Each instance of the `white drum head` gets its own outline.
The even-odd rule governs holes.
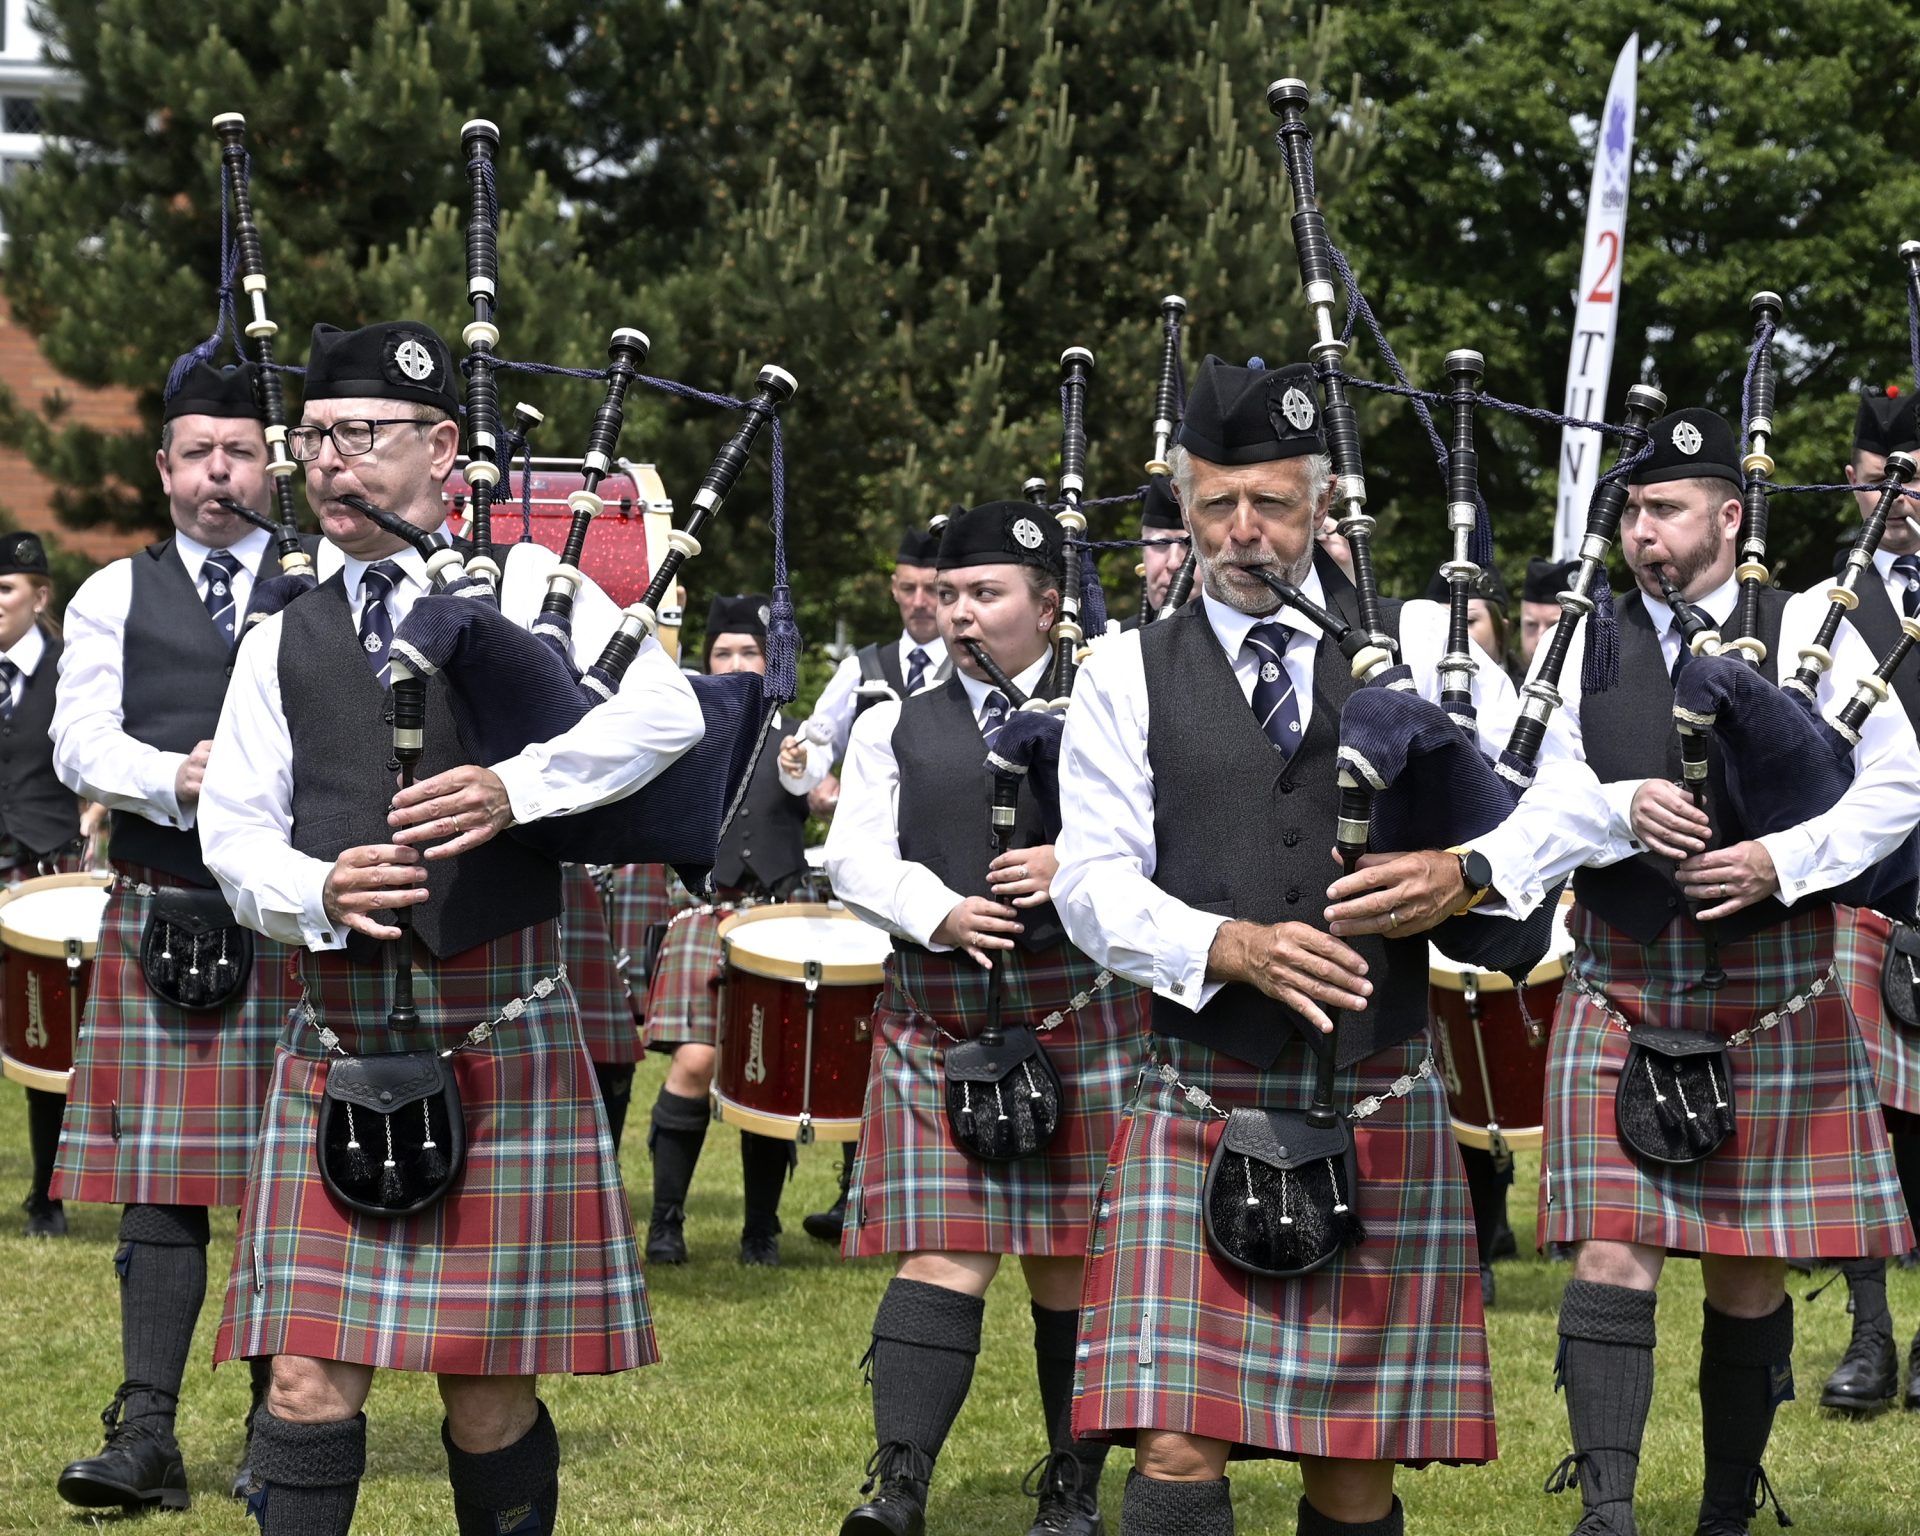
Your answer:
[[[734,955],[743,960],[766,960],[784,969],[804,966],[808,960],[835,967],[870,967],[877,973],[892,947],[886,934],[859,921],[797,915],[765,918],[732,930],[729,935]]]
[[[82,939],[91,951],[98,938],[109,893],[104,886],[76,885],[23,892],[0,907],[0,940],[14,947],[23,947],[20,940],[35,944],[44,952],[46,946],[60,946],[70,939]]]

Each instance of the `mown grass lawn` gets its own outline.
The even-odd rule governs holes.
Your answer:
[[[544,1390],[564,1440],[561,1530],[691,1536],[832,1532],[856,1496],[871,1439],[867,1400],[857,1365],[888,1269],[875,1261],[846,1265],[799,1232],[798,1216],[831,1198],[838,1149],[807,1148],[788,1196],[784,1268],[744,1271],[734,1261],[739,1218],[737,1138],[716,1126],[694,1190],[691,1265],[650,1275],[665,1364],[619,1378],[548,1381]],[[61,1465],[98,1447],[98,1415],[119,1380],[119,1330],[112,1258],[116,1211],[72,1206],[73,1235],[63,1242],[26,1243],[9,1215],[0,1251],[0,1531],[86,1531],[93,1523],[53,1493]],[[1461,1536],[1520,1536],[1569,1531],[1578,1517],[1577,1493],[1547,1499],[1540,1484],[1567,1448],[1564,1408],[1550,1391],[1557,1301],[1568,1270],[1532,1258],[1499,1266],[1499,1301],[1490,1318],[1502,1457],[1487,1469],[1434,1469],[1400,1479],[1413,1531]],[[1799,1400],[1782,1409],[1768,1468],[1799,1529],[1828,1536],[1903,1536],[1920,1530],[1920,1415],[1889,1414],[1863,1425],[1837,1421],[1815,1407],[1819,1386],[1847,1338],[1842,1284],[1809,1307],[1797,1283]],[[1021,1474],[1043,1448],[1025,1296],[1011,1266],[992,1292],[976,1386],[937,1473],[931,1536],[1024,1536],[1033,1506],[1017,1492]],[[1701,1293],[1696,1265],[1673,1264],[1661,1292],[1658,1390],[1640,1491],[1645,1536],[1690,1536],[1699,1480],[1696,1380]],[[370,1465],[355,1530],[366,1535],[453,1531],[439,1435],[440,1409],[430,1381],[393,1375],[378,1382],[369,1409]],[[234,1217],[216,1213],[213,1276],[179,1425],[196,1497],[190,1513],[150,1518],[155,1536],[254,1531],[224,1490],[240,1449],[245,1371],[207,1368]],[[1235,1473],[1240,1531],[1291,1533],[1299,1480],[1284,1464],[1264,1463]],[[23,1096],[10,1085],[0,1092],[0,1191],[10,1203],[27,1185]],[[645,1116],[664,1067],[642,1067],[624,1161],[641,1223],[646,1216]],[[1920,1321],[1920,1270],[1895,1273],[1890,1292],[1903,1343]],[[1104,1488],[1112,1525],[1126,1462],[1116,1454]],[[1515,1225],[1530,1230],[1530,1200],[1515,1195]],[[1754,1530],[1774,1530],[1770,1511]]]

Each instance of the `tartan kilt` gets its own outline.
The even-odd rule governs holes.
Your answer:
[[[581,1031],[590,1060],[597,1064],[626,1064],[636,1062],[642,1054],[637,1021],[628,1000],[626,984],[617,957],[598,886],[583,866],[562,864],[562,938],[567,977],[579,1011]]]
[[[241,1214],[214,1358],[293,1354],[397,1369],[473,1375],[596,1374],[648,1365],[658,1358],[638,1253],[595,1082],[567,985],[536,1001],[535,983],[560,971],[558,926],[547,922],[436,963],[418,952],[415,996],[426,1028],[399,1034],[386,1027],[388,967],[352,968],[341,951],[304,954],[303,967],[311,1004],[349,1050],[368,1053],[453,1044],[471,1025],[520,997],[529,1005],[485,1042],[452,1058],[465,1113],[468,1155],[450,1193],[435,1207],[403,1220],[363,1216],[336,1204],[321,1180],[313,1150],[328,1061],[315,1029],[296,1018],[280,1041],[265,1122]]]
[[[922,950],[895,951],[886,962],[885,981],[872,1017],[873,1047],[857,1159],[850,1182],[842,1251],[848,1257],[930,1251],[1077,1257],[1084,1254],[1093,1201],[1124,1103],[1148,1049],[1149,993],[1116,976],[1090,1003],[1039,1037],[1061,1079],[1064,1113],[1055,1137],[1042,1155],[1013,1162],[981,1163],[952,1143],[944,1106],[942,1029],[959,1036],[976,1035],[986,1012],[986,974],[962,955],[958,962]],[[1046,955],[1019,954],[1004,970],[1006,1020],[1037,1020],[1093,986],[1100,967],[1064,942]]]
[[[651,926],[669,923],[682,905],[683,891],[670,878],[665,866],[657,864],[631,864],[607,869],[597,881],[619,968],[622,973],[635,1017],[644,1021],[649,985],[647,965],[647,935]]]
[[[1150,1069],[1144,1071],[1112,1148],[1092,1236],[1084,1286],[1073,1424],[1076,1435],[1129,1442],[1140,1430],[1157,1429],[1226,1440],[1239,1456],[1317,1456],[1410,1463],[1478,1463],[1496,1456],[1492,1390],[1472,1214],[1442,1079],[1436,1070],[1355,1127],[1363,1242],[1308,1276],[1284,1280],[1248,1275],[1214,1256],[1205,1234],[1202,1191],[1224,1122],[1192,1106]],[[1312,1101],[1314,1070],[1308,1048],[1297,1040],[1264,1072],[1190,1042],[1159,1039],[1155,1055],[1220,1103],[1302,1108]],[[1417,1071],[1430,1050],[1424,1033],[1342,1070],[1336,1077],[1336,1103],[1349,1104]]]
[[[274,1063],[274,1047],[299,992],[294,950],[256,934],[254,971],[245,995],[219,1013],[181,1011],[152,995],[138,963],[141,937],[153,899],[127,887],[127,880],[161,887],[180,883],[161,871],[120,862],[121,879],[106,904],[70,1087],[52,1190],[55,1198],[112,1204],[143,1203],[236,1207],[241,1204]]]
[[[1920,1113],[1920,1040],[1886,1014],[1881,988],[1891,932],[1891,921],[1873,910],[1836,905],[1835,945],[1837,966],[1866,1051],[1880,1104],[1911,1114]]]
[[[685,908],[674,915],[665,937],[647,995],[644,1028],[645,1049],[670,1051],[683,1043],[717,1047],[719,1034],[719,999],[724,955],[719,931],[721,923],[737,909],[729,904]]]
[[[1905,1252],[1913,1241],[1865,1051],[1843,988],[1835,985],[1805,1008],[1730,1053],[1738,1129],[1722,1150],[1690,1166],[1641,1165],[1616,1135],[1614,1098],[1629,1039],[1570,985],[1562,991],[1549,1051],[1539,1222],[1539,1242],[1630,1241],[1679,1253],[1791,1258],[1882,1256]],[[1834,908],[1823,904],[1717,952],[1728,982],[1716,993],[1698,987],[1706,956],[1700,928],[1683,914],[1654,946],[1641,946],[1575,905],[1569,922],[1576,942],[1573,963],[1635,1027],[1686,1027],[1730,1034],[1810,987],[1835,956]]]

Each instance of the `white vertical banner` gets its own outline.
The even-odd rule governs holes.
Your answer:
[[[1623,264],[1623,249],[1636,114],[1637,31],[1626,40],[1617,58],[1600,121],[1600,134],[1591,182],[1573,338],[1562,413],[1587,420],[1599,420],[1605,404],[1615,342]],[[1589,429],[1564,427],[1560,450],[1554,544],[1556,559],[1576,555],[1585,526],[1588,504],[1598,478],[1603,447],[1600,433]]]

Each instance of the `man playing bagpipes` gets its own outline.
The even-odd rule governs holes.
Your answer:
[[[872,1024],[873,1056],[842,1246],[848,1257],[896,1255],[897,1269],[875,1316],[869,1365],[876,1441],[864,1501],[843,1522],[842,1536],[920,1536],[934,1463],[966,1398],[981,1340],[985,1293],[1004,1256],[1018,1256],[1031,1296],[1036,1362],[1049,1451],[1026,1482],[1040,1502],[1034,1532],[1094,1536],[1102,1529],[1097,1494],[1105,1447],[1074,1439],[1068,1417],[1087,1228],[1122,1103],[1143,1059],[1145,994],[1104,972],[1066,940],[1049,895],[1055,864],[1047,811],[1032,786],[986,772],[987,754],[1028,696],[1048,696],[1049,635],[1059,614],[1064,540],[1055,518],[1028,503],[1006,501],[968,508],[947,522],[938,553],[940,625],[958,670],[942,685],[868,710],[855,722],[841,801],[827,844],[827,865],[838,899],[895,939]],[[1003,815],[997,847],[988,816],[992,805]]]
[[[189,1492],[173,1421],[206,1283],[209,1208],[240,1205],[272,1068],[274,1041],[298,993],[284,945],[237,930],[203,860],[196,828],[208,752],[254,590],[282,570],[270,536],[228,507],[266,510],[269,454],[253,366],[223,369],[196,362],[166,397],[156,464],[174,532],[93,574],[70,601],[52,729],[55,767],[66,786],[112,811],[110,851],[118,877],[105,911],[62,1135],[55,1194],[124,1206],[115,1261],[120,1280],[124,1381],[105,1414],[106,1447],[62,1472],[61,1496],[84,1507],[187,1507]],[[265,1362],[253,1366],[255,1408],[266,1392]]]
[[[443,1431],[457,1524],[464,1536],[554,1529],[559,1441],[535,1387],[542,1372],[613,1373],[656,1359],[639,1256],[562,962],[560,867],[508,828],[617,799],[657,775],[700,739],[703,719],[686,680],[650,639],[617,693],[572,730],[489,767],[469,761],[439,675],[391,688],[394,631],[427,590],[421,550],[362,515],[355,498],[426,531],[443,526],[442,487],[459,449],[452,357],[429,326],[405,321],[313,333],[301,425],[289,435],[324,535],[342,556],[341,570],[258,626],[242,647],[207,767],[201,830],[208,863],[247,924],[299,948],[305,997],[281,1035],[261,1141],[251,1171],[215,1358],[273,1356],[273,1386],[254,1428],[255,1512],[268,1535],[345,1536],[365,1464],[365,1403],[375,1367],[435,1372],[448,1416]],[[543,595],[542,571],[519,576],[515,554],[499,584],[503,616],[530,628]],[[606,598],[586,582],[573,616],[577,628]],[[514,677],[498,678],[498,708],[515,708]],[[395,795],[395,762],[411,786]]]
[[[1735,573],[1742,527],[1742,454],[1725,419],[1690,407],[1653,423],[1651,451],[1634,469],[1620,543],[1637,589],[1619,604],[1617,685],[1583,697],[1569,682],[1563,715],[1610,807],[1608,832],[1574,880],[1574,960],[1550,1042],[1540,1241],[1574,1244],[1574,1276],[1562,1297],[1557,1382],[1564,1387],[1574,1449],[1548,1486],[1579,1486],[1585,1507],[1580,1536],[1630,1536],[1640,1446],[1652,1395],[1656,1285],[1668,1254],[1699,1255],[1706,1290],[1699,1385],[1705,1476],[1696,1530],[1703,1536],[1743,1534],[1772,1491],[1761,1465],[1777,1404],[1792,1396],[1792,1306],[1784,1287],[1786,1259],[1900,1253],[1912,1240],[1868,1065],[1835,974],[1835,906],[1825,892],[1879,864],[1913,828],[1920,755],[1902,711],[1883,708],[1866,722],[1839,802],[1765,836],[1743,836],[1741,806],[1784,789],[1716,748],[1698,765],[1699,741],[1675,737],[1675,679],[1732,638],[1743,594]],[[1761,567],[1751,629],[1742,618],[1738,637],[1763,645],[1762,678],[1772,681],[1803,653],[1825,607],[1766,587]],[[1873,668],[1866,646],[1842,627],[1818,699]],[[1706,808],[1674,779],[1699,767]],[[1767,701],[1806,718],[1799,702],[1768,688]]]
[[[1913,956],[1920,951],[1912,926],[1896,927],[1887,914],[1843,904],[1836,908],[1836,959],[1872,1068],[1910,1218],[1920,1207],[1920,1042]],[[1899,1360],[1886,1291],[1885,1257],[1840,1260],[1850,1299],[1851,1335],[1847,1349],[1822,1388],[1821,1405],[1861,1416],[1889,1406],[1900,1390]],[[1920,617],[1920,537],[1907,518],[1920,509],[1908,500],[1889,517],[1868,580],[1863,572],[1858,604],[1846,620],[1876,656],[1885,655],[1900,637],[1902,620]],[[1870,391],[1859,402],[1847,479],[1862,488],[1855,494],[1863,520],[1873,516],[1890,453],[1920,454],[1920,396]],[[1920,717],[1920,670],[1909,663],[1894,671],[1890,686],[1910,721]],[[1920,1411],[1920,1336],[1917,1332],[1910,1349],[1905,1408]],[[1824,598],[1825,584],[1811,596]]]
[[[716,900],[676,914],[663,942],[647,1005],[647,1049],[671,1056],[671,1065],[653,1107],[649,1146],[654,1165],[653,1200],[646,1241],[648,1263],[686,1263],[689,1256],[684,1236],[685,1203],[712,1116],[710,1096],[720,1029],[719,1003],[724,957],[719,925],[743,904],[786,899],[806,870],[807,797],[825,766],[817,761],[794,778],[785,774],[778,745],[792,722],[775,715],[741,806],[718,849],[712,876]],[[779,1199],[797,1153],[794,1142],[741,1129],[743,1225],[738,1256],[744,1265],[779,1265]],[[717,595],[711,603],[706,629],[706,666],[708,673],[765,672],[768,600],[764,593]]]
[[[1079,1434],[1134,1444],[1121,1526],[1131,1535],[1232,1532],[1228,1455],[1298,1458],[1305,1488],[1297,1529],[1312,1536],[1389,1536],[1404,1528],[1393,1486],[1395,1463],[1484,1462],[1496,1454],[1473,1222],[1442,1085],[1427,1042],[1428,927],[1471,907],[1498,913],[1512,894],[1536,905],[1556,854],[1584,846],[1579,835],[1513,821],[1467,848],[1371,857],[1342,879],[1330,857],[1344,813],[1335,775],[1342,706],[1358,690],[1345,652],[1276,596],[1263,577],[1288,583],[1347,632],[1360,630],[1361,598],[1316,539],[1334,487],[1318,387],[1308,367],[1237,367],[1210,356],[1199,371],[1171,463],[1204,588],[1199,604],[1095,649],[1067,718],[1061,762],[1063,824],[1055,895],[1071,938],[1097,960],[1153,990],[1154,1056],[1123,1123],[1091,1240],[1075,1418]],[[1445,610],[1383,608],[1419,693],[1437,701]],[[1482,750],[1502,747],[1515,710],[1511,683],[1481,654],[1471,678]],[[1320,1077],[1321,1036],[1344,1009],[1332,1073]],[[1566,797],[1550,820],[1598,811]]]

